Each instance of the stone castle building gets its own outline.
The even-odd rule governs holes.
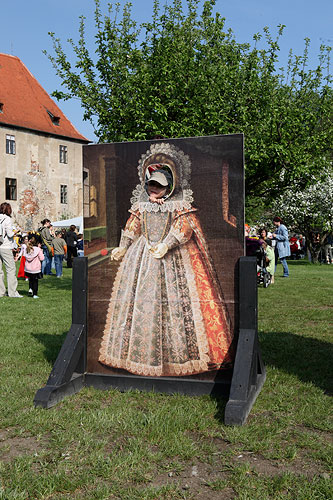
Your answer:
[[[24,230],[37,229],[42,219],[58,220],[83,215],[82,145],[91,142],[79,133],[29,71],[19,58],[10,55],[0,54],[0,203],[5,201],[11,204],[13,211],[12,219]]]

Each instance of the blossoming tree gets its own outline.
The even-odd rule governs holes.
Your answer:
[[[312,183],[305,190],[298,187],[290,188],[281,195],[277,197],[272,206],[272,211],[280,216],[290,229],[300,232],[305,235],[310,253],[313,261],[317,261],[320,250],[320,246],[314,245],[312,236],[314,232],[319,232],[321,244],[322,245],[326,237],[333,229],[333,168],[331,167],[324,170],[319,179],[313,178]]]

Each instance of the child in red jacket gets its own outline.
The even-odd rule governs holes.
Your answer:
[[[23,251],[26,246],[28,242],[28,236],[24,236],[23,241],[21,244],[21,246],[20,250],[15,259],[15,261],[19,260],[21,257],[20,265],[17,277],[20,278],[25,278],[26,281],[28,281],[28,279],[25,275],[24,271],[25,267],[25,258],[23,255]]]

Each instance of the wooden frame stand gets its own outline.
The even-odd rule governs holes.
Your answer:
[[[258,305],[257,292],[257,266],[255,257],[241,257],[239,263],[239,333],[234,367],[229,396],[225,411],[225,424],[230,425],[243,425],[263,385],[266,378],[266,371],[261,356],[257,328]]]
[[[55,405],[65,397],[77,393],[83,386],[92,386],[99,389],[117,388],[122,391],[134,389],[167,393],[180,393],[190,395],[199,395],[208,394],[220,396],[228,399],[225,411],[225,425],[243,425],[265,380],[265,370],[261,357],[257,331],[257,282],[256,259],[252,257],[241,257],[239,263],[239,332],[233,373],[215,381],[190,378],[124,376],[87,373],[86,366],[88,258],[75,258],[73,264],[72,317],[72,324],[49,377],[46,386],[37,391],[34,400],[34,405],[49,408]]]

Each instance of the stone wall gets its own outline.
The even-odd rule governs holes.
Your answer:
[[[40,225],[40,221],[44,218],[48,218],[52,221],[83,215],[82,153],[82,143],[64,138],[52,136],[36,132],[21,130],[0,125],[0,202],[6,201],[11,204],[13,211],[12,219],[24,230],[37,229]],[[6,178],[15,179],[17,185],[16,200],[6,198]],[[15,136],[15,154],[6,154],[6,135]],[[60,163],[60,146],[67,146],[67,163]],[[61,200],[61,185],[67,186],[67,200]]]

